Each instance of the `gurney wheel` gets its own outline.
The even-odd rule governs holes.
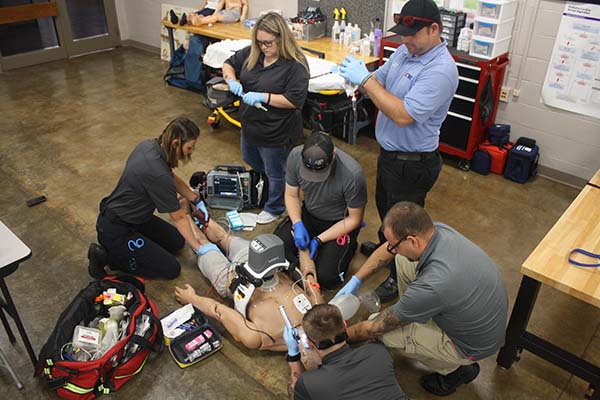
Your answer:
[[[469,171],[470,169],[470,160],[462,159],[461,159],[458,164],[458,168],[461,170],[465,171]]]
[[[220,124],[220,117],[217,112],[213,111],[213,114],[209,115],[207,119],[207,124],[213,129],[218,129],[218,128]]]

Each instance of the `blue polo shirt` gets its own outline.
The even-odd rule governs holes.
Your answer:
[[[390,151],[417,152],[428,152],[436,150],[439,144],[439,129],[447,114],[451,102],[458,85],[458,71],[454,60],[443,42],[424,54],[415,57],[409,53],[404,45],[400,46],[391,56],[387,62],[374,73],[375,77],[385,88],[389,92],[402,100],[408,113],[415,121],[407,126],[399,126],[380,111],[378,114],[376,128],[376,139],[383,149]]]

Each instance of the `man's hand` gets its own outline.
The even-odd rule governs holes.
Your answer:
[[[308,246],[310,241],[310,237],[308,232],[303,222],[299,221],[293,225],[294,235],[294,239],[296,246],[299,250],[306,250]]]
[[[298,334],[297,330],[294,328],[290,328],[286,326],[284,329],[283,336],[285,342],[288,349],[288,356],[295,356],[300,353],[299,349],[299,345],[297,340]]]
[[[186,283],[183,288],[177,287],[176,285],[175,291],[175,295],[176,299],[180,304],[185,305],[191,303],[196,294],[195,290],[188,284]]]
[[[243,92],[243,89],[241,83],[233,79],[231,79],[227,81],[227,83],[229,87],[229,91],[236,95],[241,97]]]
[[[317,252],[318,248],[321,243],[317,238],[318,237],[314,237],[310,242],[308,248],[309,246],[310,254],[310,259],[313,260],[315,259]]]
[[[355,85],[360,85],[366,77],[370,74],[366,66],[363,61],[353,57],[347,56],[342,62],[339,69],[340,75],[344,78],[348,80]]]
[[[356,293],[360,288],[362,283],[360,279],[354,275],[353,275],[349,281],[349,282],[344,285],[336,294],[334,297],[335,297],[346,294],[356,294]]]
[[[242,98],[243,102],[251,106],[255,106],[258,103],[262,103],[266,102],[265,95],[265,93],[253,92],[249,92],[245,94],[244,94]]]

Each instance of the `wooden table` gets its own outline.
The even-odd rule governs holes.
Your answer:
[[[228,39],[236,40],[243,39],[251,39],[251,35],[252,29],[246,27],[239,23],[216,23],[209,27],[208,25],[197,26],[172,24],[170,21],[165,19],[162,22],[167,29],[169,34],[169,41],[171,49],[171,54],[173,54],[174,48],[173,29],[182,29],[194,34],[200,35],[219,40]],[[337,44],[332,42],[330,37],[323,37],[309,41],[297,41],[302,48],[319,53],[323,54],[325,59],[339,64],[349,53],[349,49],[341,44]],[[379,59],[378,57],[372,57],[356,56],[364,60],[365,64],[375,66]]]
[[[526,331],[528,321],[534,306],[541,284],[548,285],[596,307],[600,307],[600,268],[585,268],[572,266],[568,261],[570,251],[575,248],[581,248],[594,253],[600,253],[600,189],[587,184],[577,197],[522,265],[521,271],[524,276],[515,302],[507,329],[505,345],[498,354],[497,363],[504,368],[510,368],[513,363],[518,360],[517,353],[524,349],[529,351],[590,383],[589,400],[600,400],[600,368]],[[583,262],[594,262],[588,259]]]
[[[598,170],[596,174],[592,177],[588,183],[588,185],[596,187],[600,189],[600,170]]]
[[[5,225],[0,220],[0,288],[2,292],[3,298],[0,298],[0,318],[11,343],[15,343],[16,339],[13,333],[6,317],[5,312],[14,320],[23,341],[32,363],[35,369],[37,362],[37,358],[34,352],[20,317],[9,291],[4,278],[16,271],[20,263],[31,257],[31,250]],[[15,374],[3,353],[0,351],[0,361],[5,364],[15,382],[16,386],[20,389],[22,385],[17,375]]]

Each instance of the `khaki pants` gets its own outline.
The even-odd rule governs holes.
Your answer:
[[[383,335],[380,340],[388,347],[397,349],[406,357],[419,361],[429,368],[443,375],[450,373],[462,365],[468,365],[474,362],[458,354],[452,341],[433,320],[429,320],[426,324],[411,323]],[[397,255],[395,259],[397,274],[398,289],[401,296],[412,281],[416,280],[416,268],[417,262],[412,262],[402,256]]]

